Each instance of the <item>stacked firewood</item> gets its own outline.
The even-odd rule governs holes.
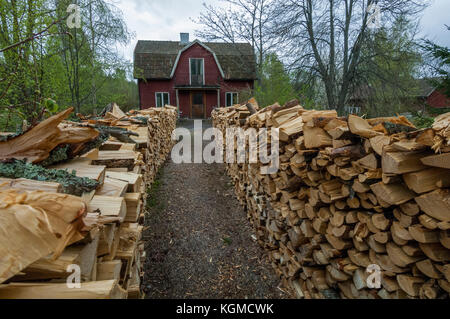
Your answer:
[[[24,165],[31,171],[43,173],[42,179],[30,173],[29,178],[0,178],[0,250],[2,256],[0,266],[0,298],[108,298],[143,298],[141,284],[145,254],[142,233],[145,221],[146,194],[147,186],[153,181],[154,175],[167,157],[167,149],[172,143],[168,130],[176,125],[176,113],[173,107],[124,113],[115,104],[100,118],[81,118],[82,122],[62,121],[70,111],[53,117],[43,122],[49,131],[47,123],[51,123],[55,130],[65,130],[65,126],[88,137],[82,141],[83,145],[90,143],[100,135],[107,134],[98,146],[85,148],[85,152],[44,168],[38,165],[43,162],[35,160],[35,166],[29,168],[26,163],[18,162],[13,167],[5,164],[17,159],[9,153],[0,153],[5,163],[4,172]],[[20,135],[3,141],[9,145],[5,150],[18,149],[14,153],[18,160],[28,159],[29,154],[40,154],[40,160],[50,156],[53,151],[51,146],[34,149],[30,146],[25,148],[24,156],[18,156],[21,145],[16,145],[15,139],[25,139]],[[56,180],[51,180],[55,176],[60,176],[61,172],[80,179],[93,188],[80,191],[77,184],[72,187],[64,187]],[[34,127],[26,133],[42,137],[39,145],[50,145]],[[76,290],[66,283],[75,284],[78,274],[82,284]],[[57,134],[52,132],[45,135],[52,141]],[[74,142],[74,137],[65,139],[63,143]],[[74,145],[71,149],[80,149]]]
[[[146,170],[146,179],[148,183],[152,183],[161,165],[165,162],[171,151],[175,141],[172,140],[172,133],[176,127],[177,112],[175,107],[169,106],[162,108],[154,108],[140,111],[139,114],[149,117],[148,125],[149,141],[145,152],[147,165]]]
[[[122,116],[119,112],[114,112],[116,109],[114,104],[112,111],[107,113],[110,117],[108,125],[132,132],[133,135],[130,135],[131,143],[126,143],[128,146],[123,146],[123,142],[114,137],[110,138],[108,142],[103,145],[101,149],[114,150],[120,148],[125,148],[129,149],[130,145],[136,144],[136,148],[142,155],[143,161],[139,167],[134,169],[135,173],[143,174],[145,182],[145,186],[148,187],[152,184],[161,165],[165,162],[174,144],[172,140],[172,132],[176,129],[177,114],[176,107],[168,105],[162,108],[153,108],[137,111],[130,111],[128,116],[126,115]],[[115,113],[118,115],[113,117]]]
[[[261,170],[266,164],[227,164],[228,173],[234,181],[237,197],[246,208],[260,244],[267,249],[270,260],[287,287],[299,298],[423,298],[427,299],[448,298],[450,291],[450,157],[450,112],[438,117],[431,129],[418,130],[404,117],[365,119],[357,116],[339,117],[333,110],[319,111],[303,109],[295,100],[283,106],[276,104],[259,110],[247,105],[216,109],[213,114],[213,125],[224,132],[228,127],[265,128],[270,132],[275,128],[279,128],[279,171],[266,176]],[[259,145],[258,151],[270,147],[270,137],[267,145]]]

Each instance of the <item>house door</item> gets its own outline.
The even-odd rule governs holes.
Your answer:
[[[205,94],[202,92],[192,92],[191,95],[191,117],[194,118],[205,118]]]

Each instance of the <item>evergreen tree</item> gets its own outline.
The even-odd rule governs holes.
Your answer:
[[[275,53],[269,53],[265,58],[262,67],[262,73],[260,76],[260,84],[256,82],[255,89],[255,96],[258,102],[262,106],[267,106],[275,103],[276,102],[280,103],[281,105],[299,96],[295,91],[289,74],[286,70],[284,66]]]
[[[446,95],[450,97],[450,49],[446,47],[440,46],[436,44],[429,40],[425,40],[424,48],[426,52],[430,53],[437,63],[437,65],[435,68],[436,73],[441,77],[441,80],[435,83],[439,88],[443,89]],[[450,32],[450,27],[447,26],[447,28]]]

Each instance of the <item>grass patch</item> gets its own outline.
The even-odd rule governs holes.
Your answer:
[[[147,190],[147,208],[152,208],[157,206],[158,204],[158,200],[157,196],[156,196],[160,188],[161,182],[160,180],[155,180],[151,187],[150,186]]]
[[[159,172],[156,177],[152,185],[147,190],[147,194],[146,209],[147,213],[152,213],[153,216],[153,214],[158,215],[163,211],[165,207],[164,202],[160,200],[159,193],[162,184],[161,179],[161,172]]]
[[[224,244],[227,245],[231,245],[232,243],[232,239],[228,237],[223,237],[222,239]]]
[[[228,190],[233,189],[235,185],[234,186],[233,182],[229,181],[231,182],[227,182],[225,185],[225,189]]]

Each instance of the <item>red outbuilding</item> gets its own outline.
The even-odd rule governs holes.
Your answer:
[[[450,106],[450,98],[445,94],[444,90],[440,89],[434,89],[431,94],[430,93],[426,100],[428,105],[435,108],[449,108]]]
[[[191,118],[209,118],[213,109],[217,107],[231,106],[239,102],[239,93],[243,91],[252,90],[256,76],[256,65],[254,51],[251,45],[246,43],[207,43],[197,40],[189,42],[189,34],[181,33],[179,42],[171,41],[138,41],[134,54],[134,75],[138,82],[140,102],[140,108],[160,107],[168,104],[178,106],[180,117]]]

